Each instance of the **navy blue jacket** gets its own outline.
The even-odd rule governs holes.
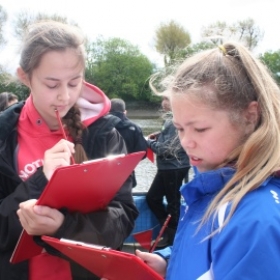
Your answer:
[[[115,127],[121,135],[125,141],[128,153],[130,153],[142,151],[147,151],[148,146],[146,140],[143,135],[142,129],[135,123],[127,118],[124,113],[120,112],[111,112],[109,113],[117,118],[117,120],[115,123]],[[133,178],[133,187],[137,186],[137,182],[134,170],[132,174]],[[146,154],[143,158],[143,160],[146,156]]]
[[[158,170],[178,169],[185,168],[190,166],[188,157],[186,153],[182,147],[179,140],[175,126],[173,124],[172,119],[168,118],[164,123],[161,131],[155,140],[147,140],[148,145],[156,155],[156,161]]]

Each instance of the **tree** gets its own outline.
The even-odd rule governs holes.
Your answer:
[[[280,85],[280,48],[279,50],[274,52],[272,51],[265,52],[263,55],[260,55],[260,59],[263,61],[271,72],[278,84]]]
[[[186,58],[192,55],[201,51],[214,48],[216,45],[214,43],[205,41],[204,41],[197,43],[188,45],[186,48],[179,50],[176,54],[175,58],[178,63],[182,63]]]
[[[43,13],[31,14],[29,11],[23,10],[18,14],[15,21],[14,22],[14,31],[15,37],[21,40],[22,40],[23,37],[28,26],[33,23],[44,20],[52,20],[64,23],[68,23],[73,25],[77,25],[74,21],[68,20],[67,17],[61,16],[57,14],[49,15],[45,13]]]
[[[260,40],[262,40],[264,32],[260,30],[260,29],[255,23],[253,19],[251,18],[231,24],[227,24],[226,22],[222,22],[218,21],[206,27],[203,27],[201,33],[203,40],[209,40],[215,44],[221,44],[227,40],[235,40],[243,43],[247,47],[252,50],[257,46]]]
[[[157,90],[162,91],[166,88],[160,84],[162,80],[175,72],[178,66],[181,65],[186,58],[192,56],[192,55],[201,51],[213,48],[217,46],[211,42],[205,42],[200,42],[195,44],[191,44],[184,48],[177,51],[175,54],[172,64],[167,65],[164,69],[160,69],[157,73],[157,77],[154,79],[153,84],[156,86]]]
[[[24,100],[28,97],[29,93],[29,89],[24,85],[22,84],[17,80],[10,74],[6,72],[0,66],[0,92],[11,92],[17,95],[19,100]]]
[[[6,43],[4,38],[3,31],[4,26],[7,20],[7,14],[3,7],[0,4],[0,46],[5,44]]]
[[[166,24],[161,24],[156,31],[155,48],[159,53],[164,55],[164,59],[165,67],[173,63],[175,58],[176,58],[176,54],[179,50],[183,49],[189,45],[191,41],[190,35],[188,31],[187,31],[173,20]]]
[[[35,15],[23,10],[18,14],[14,23],[14,34],[17,39],[22,40],[26,29],[28,25],[41,20],[53,20],[68,23],[73,25],[77,25],[74,21],[70,21],[65,17],[63,17],[57,14],[49,15],[42,13],[35,14]],[[29,89],[18,81],[18,80],[5,70],[3,66],[0,65],[0,92],[5,91],[12,92],[18,96],[19,100],[24,100],[28,97],[29,93]],[[1,44],[2,32],[2,27],[7,18],[7,15],[0,5],[0,42]]]
[[[151,95],[147,80],[153,72],[153,64],[149,61],[147,57],[140,53],[138,47],[132,45],[128,42],[119,38],[111,38],[105,41],[101,36],[94,42],[88,44],[87,48],[88,58],[85,76],[87,81],[95,84],[104,90],[107,95],[111,98],[118,97],[128,100],[149,100]]]

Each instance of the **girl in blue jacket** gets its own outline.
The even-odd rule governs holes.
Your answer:
[[[266,69],[246,48],[236,43],[227,43],[217,48],[199,53],[189,58],[178,68],[165,93],[169,93],[173,114],[173,121],[178,131],[181,143],[190,158],[190,162],[196,171],[195,179],[180,188],[187,205],[182,211],[173,247],[169,247],[153,254],[136,251],[138,255],[160,274],[167,279],[177,280],[184,279],[190,280],[197,279],[233,280],[240,279],[268,280],[280,279],[280,178],[277,172],[280,168],[280,89]]]

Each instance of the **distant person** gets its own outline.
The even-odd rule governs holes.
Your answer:
[[[10,92],[3,92],[1,93],[0,94],[0,112],[4,110],[8,107],[12,105],[13,104],[18,102],[18,97],[14,94]]]
[[[125,100],[118,98],[112,98],[111,101],[111,105],[110,114],[115,116],[119,118],[120,120],[115,126],[118,131],[121,135],[125,141],[128,153],[131,153],[141,151],[146,151],[148,147],[146,140],[143,135],[141,128],[137,124],[132,121],[128,119],[127,114]],[[133,187],[137,186],[137,182],[134,170],[133,172]]]
[[[147,141],[148,145],[156,155],[157,172],[153,181],[147,193],[146,198],[148,205],[159,221],[161,227],[169,214],[171,214],[171,218],[163,236],[162,240],[158,243],[158,247],[164,247],[172,245],[177,227],[180,212],[181,200],[180,188],[182,185],[184,180],[188,182],[188,173],[190,168],[189,159],[186,153],[180,144],[176,129],[172,121],[172,116],[170,102],[167,97],[162,97],[162,107],[165,112],[164,118],[165,118],[164,124],[161,132],[150,134]],[[164,203],[164,196],[167,202],[167,208]],[[175,149],[171,147],[174,145],[179,147]]]

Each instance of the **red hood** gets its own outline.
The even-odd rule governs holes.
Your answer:
[[[97,119],[105,115],[109,112],[111,107],[111,103],[109,99],[102,90],[97,87],[97,86],[84,82],[84,87],[81,95],[77,101],[77,104],[80,110],[81,114],[81,118],[84,124],[87,126],[94,122]]]

